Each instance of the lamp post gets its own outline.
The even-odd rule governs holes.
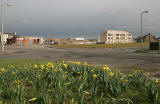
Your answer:
[[[2,50],[2,54],[4,51],[4,6],[6,5],[7,6],[11,6],[11,4],[9,3],[1,3],[0,7],[1,5],[1,38]]]
[[[150,11],[145,11],[141,12],[141,48],[143,48],[143,20],[142,22],[143,18],[144,17],[142,17],[144,13],[148,13]]]

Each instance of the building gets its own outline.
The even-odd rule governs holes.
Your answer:
[[[155,42],[159,40],[155,38],[156,37],[149,33],[147,34],[142,37],[144,43],[145,42],[149,42],[147,43],[151,42]],[[135,39],[136,41],[137,42],[141,42],[141,37],[139,36]]]
[[[105,42],[105,44],[109,44],[122,43],[132,43],[133,42],[132,38],[132,34],[125,31],[110,30],[102,32],[98,40],[98,42]]]
[[[0,43],[4,42],[5,45],[7,42],[8,34],[3,34],[3,36],[0,32]]]
[[[84,38],[78,37],[76,38],[71,38],[72,40],[76,40],[83,41],[86,39]]]
[[[143,36],[143,42],[156,42],[156,40],[155,36],[151,35],[153,34],[148,33],[147,35]]]
[[[17,35],[16,32],[14,33],[6,33],[4,34],[8,34],[8,39],[10,39],[16,36]]]
[[[16,33],[4,33],[3,36],[0,32],[0,42],[1,44],[3,40],[5,45],[6,43],[7,45],[7,39],[10,39],[14,37],[15,35],[16,37]]]
[[[43,37],[29,36],[28,37],[24,36],[19,36],[17,35],[11,38],[8,38],[7,40],[7,44],[11,44],[10,45],[12,44],[19,45],[42,45],[44,41]]]
[[[47,39],[43,42],[47,45],[61,44],[69,44],[69,41],[65,40],[67,39],[54,38],[49,38]]]
[[[157,40],[155,41],[160,42],[160,37],[159,37],[155,39]]]

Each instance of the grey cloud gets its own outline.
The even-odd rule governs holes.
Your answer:
[[[139,35],[140,19],[140,12],[144,10],[148,10],[151,12],[144,15],[144,32],[160,33],[159,26],[160,28],[160,21],[159,23],[160,13],[159,14],[160,6],[159,8],[160,0],[12,0],[13,6],[9,8],[5,8],[5,30],[10,32],[15,31],[22,34],[33,34],[39,32],[44,33],[59,34],[63,34],[57,36],[62,36],[66,37],[69,33],[78,35],[88,35],[92,37],[92,33],[97,38],[97,33],[101,31],[101,29],[113,29],[126,30],[136,35]],[[148,26],[156,28],[148,28]]]

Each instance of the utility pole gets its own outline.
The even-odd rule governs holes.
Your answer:
[[[4,53],[4,11],[3,4],[1,4],[1,37],[2,49],[2,53]]]
[[[144,13],[148,13],[148,11],[144,11],[142,12],[141,13],[141,48],[143,48],[143,17],[142,17]]]

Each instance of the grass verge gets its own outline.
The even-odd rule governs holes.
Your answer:
[[[130,43],[126,44],[90,44],[92,45],[86,44],[74,44],[76,45],[72,44],[68,45],[63,44],[59,45],[52,45],[48,47],[53,48],[124,48],[137,47],[141,47],[141,44],[139,43]],[[149,47],[149,44],[148,43],[144,43],[145,48],[146,47]]]

